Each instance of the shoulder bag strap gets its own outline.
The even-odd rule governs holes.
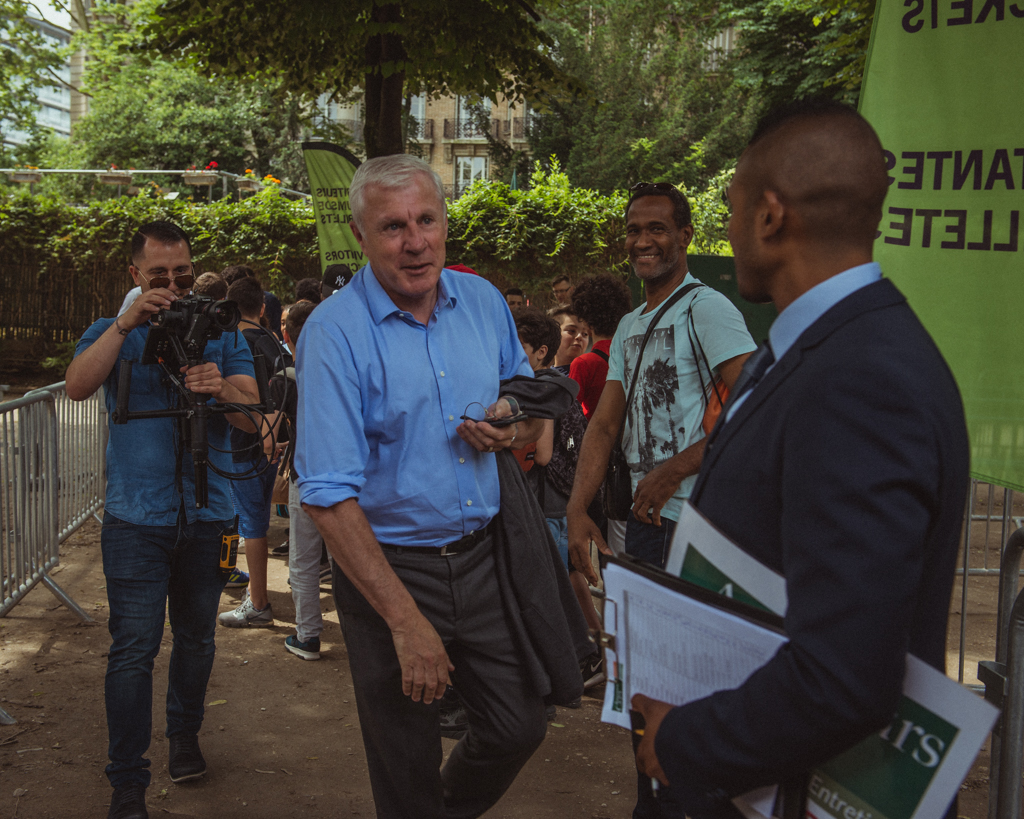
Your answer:
[[[719,400],[720,405],[724,402],[719,391],[719,386],[697,333],[692,311],[692,301],[690,308],[687,312],[687,327],[688,337],[702,390],[702,403],[707,407],[711,392],[715,393]],[[709,376],[710,390],[704,386],[701,364],[702,362]]]
[[[636,385],[645,347],[654,330],[666,312],[684,296],[695,289],[705,285],[698,283],[692,283],[677,291],[665,301],[651,321],[641,343],[638,353],[636,363],[627,396],[625,414],[618,438],[620,448],[626,423],[629,419],[630,408]]]

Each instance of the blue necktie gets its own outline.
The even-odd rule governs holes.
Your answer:
[[[743,368],[734,388],[733,392],[738,401],[756,386],[770,367],[776,360],[770,344],[767,340],[744,364]]]

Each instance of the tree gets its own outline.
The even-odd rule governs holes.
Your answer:
[[[23,0],[0,0],[0,131],[11,130],[37,131],[36,114],[38,110],[37,88],[64,83],[56,73],[62,62],[61,51],[47,40],[29,18],[29,4]]]
[[[792,99],[812,95],[828,96],[855,106],[858,100],[875,5],[867,0],[833,0],[825,3],[801,0],[727,0],[718,11],[717,26],[736,26],[739,47],[728,63],[738,84],[758,91],[764,98],[766,107],[774,107]]]
[[[312,98],[324,92],[338,97],[362,87],[365,105],[364,140],[367,157],[403,152],[402,109],[407,94],[474,94],[495,99],[499,94],[514,99],[543,94],[569,82],[544,50],[551,42],[539,25],[540,16],[523,0],[422,0],[406,3],[378,3],[373,0],[266,0],[255,15],[250,6],[231,0],[165,0],[157,9],[158,17],[147,29],[150,46],[168,55],[184,55],[197,61],[208,74],[233,77],[274,76],[286,90]]]
[[[83,85],[92,95],[89,113],[76,123],[70,145],[52,143],[44,155],[48,161],[62,167],[183,169],[215,161],[220,169],[242,174],[250,169],[260,176],[271,173],[292,189],[309,187],[300,144],[315,114],[313,108],[269,78],[243,83],[233,78],[208,78],[187,61],[172,62],[139,49],[139,29],[152,20],[155,0],[141,0],[130,5],[116,3],[95,5],[75,43],[90,55]]]
[[[702,187],[716,174],[730,166],[741,151],[762,107],[757,93],[737,86],[728,70],[711,69],[708,42],[715,32],[714,9],[701,0],[641,0],[628,4],[608,0],[604,2],[569,4],[561,15],[546,24],[555,46],[552,55],[564,72],[587,79],[586,92],[553,98],[531,135],[531,147],[538,156],[558,155],[574,183],[607,192],[641,181],[669,181]]]

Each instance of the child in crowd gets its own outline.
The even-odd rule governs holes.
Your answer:
[[[571,363],[576,358],[588,350],[589,344],[589,329],[571,311],[571,307],[567,305],[560,305],[550,310],[547,314],[558,323],[560,330],[560,344],[555,353],[553,368],[562,374],[568,376]]]

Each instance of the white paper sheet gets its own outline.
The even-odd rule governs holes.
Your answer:
[[[678,706],[704,697],[718,690],[735,688],[769,660],[786,640],[785,636],[669,589],[612,563],[605,570],[606,597],[615,604],[606,609],[606,619],[611,613],[616,619],[616,652],[607,652],[606,665],[615,675],[607,687],[602,720],[630,729],[629,701],[637,692]]]

